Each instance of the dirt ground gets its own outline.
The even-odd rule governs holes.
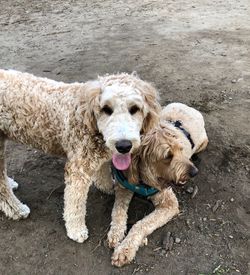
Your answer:
[[[204,0],[113,1],[81,0],[54,1],[22,0],[14,1],[0,0],[0,67],[16,69],[68,82],[89,80],[106,73],[137,71],[141,78],[153,82],[161,93],[162,104],[174,101],[181,101],[197,108],[204,114],[210,143],[208,149],[196,161],[200,171],[199,175],[185,187],[176,189],[182,213],[168,224],[151,235],[147,246],[140,249],[134,262],[120,270],[110,265],[111,251],[107,248],[105,240],[110,221],[111,211],[114,198],[92,188],[89,195],[87,221],[91,237],[82,245],[67,239],[62,217],[63,203],[63,170],[64,160],[45,155],[38,151],[10,142],[8,146],[8,174],[21,184],[16,196],[30,206],[32,212],[27,220],[16,222],[7,219],[0,213],[0,275],[31,274],[165,274],[169,275],[250,274],[250,187],[249,183],[250,159],[250,129],[249,125],[250,107],[250,13],[248,0],[228,0],[224,1]],[[135,199],[130,207],[129,220],[130,225],[152,210],[152,204]],[[162,241],[167,232],[180,239],[180,243],[175,243],[171,251],[162,250]],[[193,199],[190,188],[197,186],[199,191]]]

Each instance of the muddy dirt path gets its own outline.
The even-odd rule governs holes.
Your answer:
[[[204,114],[210,143],[207,151],[200,155],[199,175],[183,189],[176,190],[181,205],[181,215],[149,237],[149,244],[138,252],[135,262],[121,269],[113,268],[110,263],[111,252],[105,242],[114,197],[102,194],[93,188],[89,194],[87,222],[91,237],[83,244],[77,244],[66,237],[62,216],[63,200],[63,160],[51,157],[17,144],[8,143],[8,163],[9,175],[15,178],[21,185],[16,195],[30,206],[32,212],[28,219],[18,222],[9,221],[0,213],[0,274],[6,275],[21,274],[157,274],[177,275],[220,274],[250,274],[250,248],[249,244],[250,214],[250,187],[249,183],[250,157],[250,129],[249,125],[250,105],[250,13],[248,0],[204,1],[173,0],[143,1],[37,1],[0,1],[0,68],[12,68],[63,81],[83,81],[95,78],[99,74],[136,70],[143,79],[153,82],[161,93],[162,104],[174,101],[181,101],[197,108]],[[130,208],[129,219],[130,225],[153,209],[150,204],[134,200]],[[163,239],[167,232],[180,239],[169,253],[161,248]],[[192,200],[189,187],[198,185],[199,192]]]

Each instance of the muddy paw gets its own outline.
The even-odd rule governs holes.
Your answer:
[[[133,260],[135,256],[136,250],[124,246],[118,246],[115,250],[112,256],[111,260],[112,265],[119,267],[124,266],[122,265],[128,264]]]
[[[30,213],[30,210],[28,206],[24,204],[21,204],[17,212],[17,210],[14,211],[13,209],[12,213],[10,213],[9,217],[14,220],[24,219],[28,217]]]
[[[85,228],[78,230],[80,229],[68,229],[67,232],[67,236],[71,239],[79,243],[83,243],[88,237],[88,230],[86,226]]]

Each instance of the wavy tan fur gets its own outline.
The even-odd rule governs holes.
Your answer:
[[[149,132],[143,136],[140,148],[134,156],[132,164],[133,164],[127,172],[127,176],[130,182],[136,184],[141,179],[151,186],[157,188],[160,192],[149,198],[153,202],[155,209],[152,213],[136,223],[131,229],[126,237],[124,238],[126,230],[127,212],[132,195],[130,191],[121,187],[117,182],[115,186],[115,203],[112,212],[112,218],[111,227],[108,236],[108,242],[110,247],[115,249],[112,258],[112,264],[119,267],[129,263],[134,259],[137,251],[145,238],[155,230],[164,225],[179,213],[178,201],[169,184],[170,182],[183,183],[187,181],[191,176],[190,174],[196,169],[190,159],[192,155],[205,149],[207,145],[208,141],[207,135],[204,126],[204,121],[202,115],[196,110],[180,103],[174,103],[168,105],[161,111],[159,124]],[[173,126],[169,121],[175,121],[180,120],[184,128],[188,130],[196,146],[192,149],[189,141],[182,131]],[[110,173],[106,166],[101,167],[103,176],[106,170],[106,179],[105,183],[99,180],[98,186],[103,185],[102,189],[105,190],[112,188],[110,177]],[[109,174],[109,181],[106,180]]]
[[[159,110],[158,97],[156,90],[149,84],[135,76],[124,73],[115,75],[107,75],[99,78],[95,81],[68,84],[34,76],[30,74],[9,70],[0,70],[0,209],[10,218],[15,219],[26,218],[31,210],[17,199],[12,190],[17,184],[7,177],[6,169],[4,161],[4,150],[6,139],[11,139],[34,147],[43,150],[44,152],[66,157],[65,175],[64,218],[68,237],[78,242],[82,242],[88,238],[88,231],[85,224],[86,204],[87,196],[93,173],[104,162],[111,158],[112,153],[116,152],[115,143],[121,139],[129,139],[132,145],[131,153],[140,146],[140,132],[144,130],[144,122],[151,116],[150,122],[152,126],[157,119],[157,114]],[[133,116],[128,112],[132,104],[139,104],[138,112]],[[113,113],[109,115],[102,111],[102,107],[109,103]],[[121,118],[124,122],[123,127],[130,129],[129,133],[120,130]]]

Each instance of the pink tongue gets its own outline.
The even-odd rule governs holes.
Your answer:
[[[112,159],[113,165],[114,165],[116,169],[120,170],[124,170],[128,169],[129,166],[131,162],[131,154],[129,153],[125,154],[113,154]]]

